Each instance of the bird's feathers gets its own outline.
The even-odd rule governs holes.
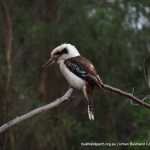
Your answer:
[[[89,84],[88,83],[84,86],[83,91],[88,103],[88,115],[90,120],[94,120],[94,114],[93,101],[93,93],[94,87],[93,87]]]
[[[64,61],[60,61],[59,65],[60,67],[60,69],[62,73],[68,82],[71,87],[78,89],[82,89],[85,84],[86,84],[85,81],[80,78],[68,69],[64,63]]]
[[[69,70],[77,76],[82,79],[86,81],[92,85],[95,86],[100,86],[101,82],[100,84],[100,78],[97,73],[94,67],[90,61],[81,56],[77,56],[77,57],[70,58],[65,60],[64,63]]]
[[[67,80],[70,86],[74,88],[83,90],[85,96],[88,102],[88,112],[89,118],[90,120],[94,120],[93,98],[93,91],[95,86],[101,87],[102,83],[102,81],[98,74],[97,73],[94,66],[93,65],[90,61],[80,55],[79,51],[76,48],[76,47],[70,44],[62,44],[54,49],[51,53],[51,57],[53,60],[57,58],[57,61],[54,62],[57,62],[59,64],[61,72]]]
[[[79,56],[80,55],[78,51],[75,46],[74,46],[70,44],[65,44],[67,43],[63,44],[57,47],[51,52],[51,56],[57,55],[61,56],[58,58],[58,61],[67,59],[73,57]]]

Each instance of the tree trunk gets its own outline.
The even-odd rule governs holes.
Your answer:
[[[11,85],[12,77],[12,45],[13,35],[11,18],[9,13],[7,1],[6,0],[2,0],[2,4],[5,22],[6,38],[6,66],[7,70],[6,79],[5,96],[4,105],[4,121],[7,121],[11,118],[12,110],[11,108],[12,104]],[[15,149],[15,139],[12,130],[8,130],[10,131],[6,132],[4,140],[4,149]]]

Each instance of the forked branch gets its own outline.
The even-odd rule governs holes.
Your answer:
[[[40,114],[38,113],[44,112],[57,106],[63,102],[69,99],[70,97],[73,92],[73,88],[71,88],[64,94],[65,95],[61,97],[50,103],[46,105],[33,110],[27,113],[12,120],[6,123],[0,127],[0,133],[4,132],[4,131],[13,126],[21,122],[34,116],[35,115]],[[150,104],[147,103],[134,96],[133,95],[133,94],[125,92],[117,88],[115,88],[109,85],[105,84],[102,83],[101,86],[105,89],[116,93],[125,97],[127,97],[132,100],[136,103],[149,109],[150,109]]]
[[[136,103],[140,105],[150,109],[150,104],[147,103],[142,100],[141,100],[133,95],[132,93],[128,93],[123,91],[119,89],[106,84],[102,84],[104,83],[101,84],[104,89],[114,92],[125,97],[127,97],[132,100]]]

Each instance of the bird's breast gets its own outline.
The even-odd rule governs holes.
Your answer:
[[[74,74],[68,69],[64,63],[64,61],[60,61],[59,63],[60,69],[63,75],[66,79],[71,87],[73,87],[77,89],[83,89],[84,85],[85,87],[86,82],[87,81],[85,81]]]

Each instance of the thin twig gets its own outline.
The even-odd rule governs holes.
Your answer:
[[[135,106],[136,104],[136,106],[140,104],[134,103],[133,102],[132,98],[131,100],[131,104]],[[134,89],[133,87],[132,92],[131,94],[134,95]]]
[[[6,123],[0,127],[0,133],[4,132],[4,131],[13,126],[21,122],[34,116],[35,115],[40,114],[38,113],[44,112],[57,106],[63,102],[69,99],[71,95],[73,92],[73,88],[71,88],[64,94],[65,95],[61,97],[50,103],[46,105],[33,110],[27,113],[12,120]]]

